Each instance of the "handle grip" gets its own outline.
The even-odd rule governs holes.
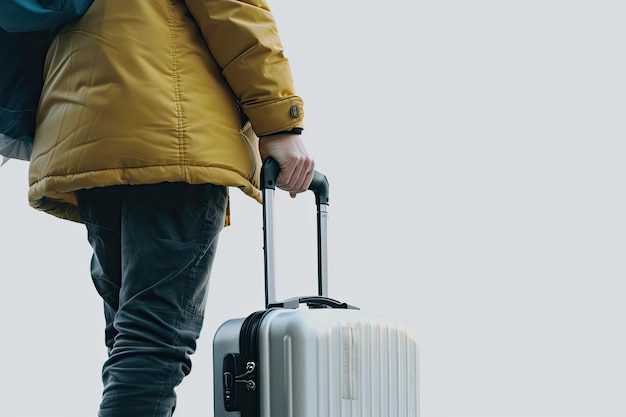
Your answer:
[[[324,175],[318,171],[314,171],[313,179],[308,189],[314,192],[316,200],[316,204],[320,204],[329,205],[329,183],[325,175]],[[261,189],[275,189],[275,185],[280,169],[278,162],[272,158],[268,158],[264,161],[261,173]]]

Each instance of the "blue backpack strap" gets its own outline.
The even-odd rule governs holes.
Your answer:
[[[57,27],[81,16],[89,7],[93,0],[3,0],[0,3],[0,27],[8,32],[27,32],[38,31]]]
[[[32,146],[36,122],[36,113],[43,83],[43,69],[45,57],[51,41],[50,30],[22,33],[11,33],[0,29],[0,60],[2,67],[0,74],[0,152],[4,157],[25,160],[29,159]]]

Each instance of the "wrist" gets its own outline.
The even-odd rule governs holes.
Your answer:
[[[302,134],[303,128],[299,127],[294,127],[294,128],[288,131],[281,131],[261,136],[259,137],[262,139],[275,136],[283,135],[287,135],[291,134],[300,135]]]

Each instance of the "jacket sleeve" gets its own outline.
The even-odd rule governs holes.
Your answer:
[[[222,69],[222,73],[239,100],[243,111],[251,121],[255,133],[260,136],[302,127],[304,113],[302,99],[296,96],[289,62],[284,55],[275,20],[265,0],[185,0],[188,8],[198,25],[212,55]]]

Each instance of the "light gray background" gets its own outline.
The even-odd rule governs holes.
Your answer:
[[[370,311],[383,313],[411,322],[420,340],[422,417],[625,417],[626,361],[624,289],[626,242],[624,179],[626,84],[624,6],[621,1],[413,1],[389,0],[384,2],[272,0],[272,5],[292,64],[297,88],[306,101],[306,144],[331,183],[330,230],[330,295]],[[26,163],[12,160],[0,170],[2,227],[0,231],[0,293],[2,414],[13,416],[95,416],[100,394],[100,368],[104,355],[101,308],[88,274],[90,252],[83,228],[32,210],[26,202]],[[231,191],[233,224],[223,232],[210,290],[208,316],[192,373],[179,389],[178,417],[212,416],[211,341],[220,323],[262,307],[261,207],[235,190]],[[313,201],[306,195],[291,201],[279,199],[279,297],[314,291]]]

